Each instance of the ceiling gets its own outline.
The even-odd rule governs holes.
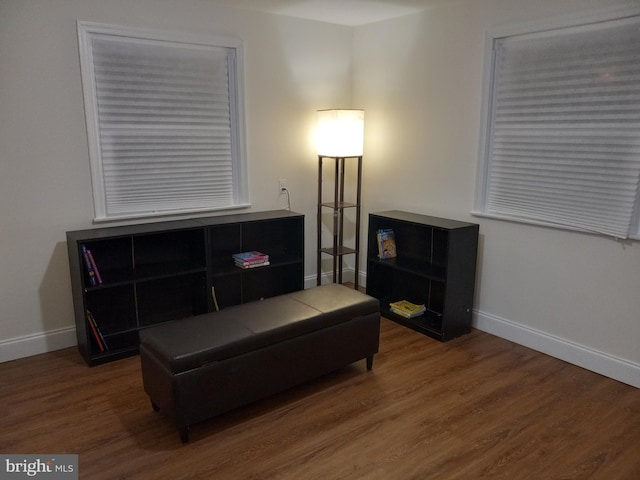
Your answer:
[[[462,0],[206,0],[211,3],[301,18],[350,26],[362,25],[414,13],[436,6],[455,3]]]

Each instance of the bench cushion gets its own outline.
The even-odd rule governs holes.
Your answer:
[[[208,363],[225,360],[267,346],[350,320],[356,317],[378,312],[379,307],[378,300],[355,290],[338,284],[328,284],[322,286],[232,307],[223,310],[147,328],[140,332],[140,341],[171,373],[178,373],[197,368]]]

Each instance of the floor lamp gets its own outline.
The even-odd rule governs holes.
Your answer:
[[[349,254],[355,254],[355,267],[354,282],[356,290],[359,285],[359,257],[362,169],[364,125],[364,110],[320,110],[318,114],[318,127],[317,131],[318,147],[318,193],[317,216],[317,285],[321,285],[321,262],[323,254],[332,255],[333,265],[333,283],[342,283],[343,256]],[[357,186],[355,203],[345,201],[345,161],[350,158],[357,160]],[[334,176],[334,195],[331,202],[323,202],[323,162],[325,158],[333,159],[335,163]],[[331,208],[333,212],[333,241],[330,247],[322,248],[322,212],[324,208]],[[353,247],[344,246],[344,209],[355,209],[355,243]]]

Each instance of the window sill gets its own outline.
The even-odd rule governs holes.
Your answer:
[[[475,210],[471,210],[470,214],[475,217],[486,218],[495,220],[504,221],[542,227],[550,228],[578,233],[601,236],[609,238],[613,238],[619,241],[640,241],[640,233],[631,233],[628,238],[618,238],[604,233],[582,229],[574,227],[527,219],[526,219],[504,215],[491,214]]]
[[[144,213],[103,217],[97,217],[93,219],[93,223],[96,224],[131,220],[150,219],[156,220],[163,219],[168,219],[172,217],[181,217],[187,215],[201,214],[211,212],[222,212],[249,208],[253,205],[250,203],[244,203],[231,206],[229,206],[215,208],[195,209],[152,213]]]

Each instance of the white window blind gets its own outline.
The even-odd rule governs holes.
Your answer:
[[[79,23],[79,29],[84,56],[83,75],[92,166],[96,220],[228,208],[246,203],[241,124],[238,97],[237,47],[221,46],[212,43],[183,41],[150,34]]]
[[[493,78],[485,154],[486,171],[481,210],[489,215],[575,228],[626,238],[636,229],[640,176],[640,20],[635,18],[543,32],[538,34],[516,35],[494,40]]]

